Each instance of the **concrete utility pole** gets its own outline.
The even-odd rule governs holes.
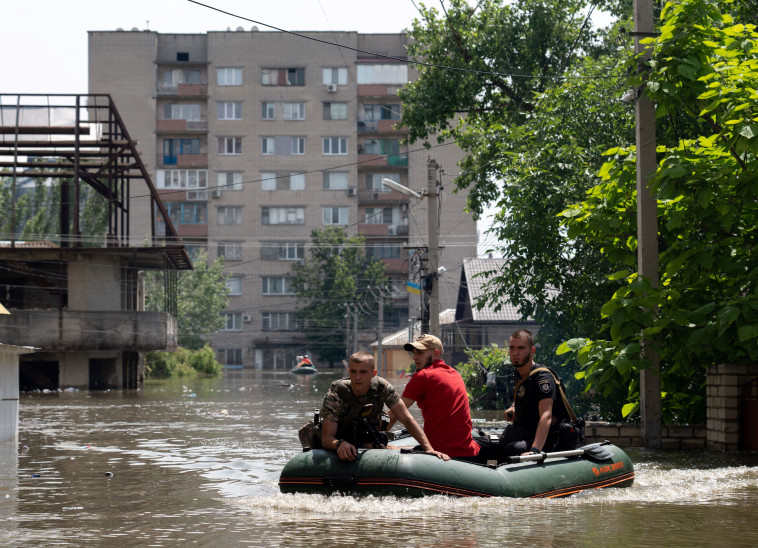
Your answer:
[[[650,280],[653,287],[659,287],[658,260],[657,200],[648,187],[649,178],[655,173],[657,167],[656,154],[655,113],[654,106],[648,97],[639,92],[636,102],[636,158],[637,176],[636,180],[637,196],[638,273]],[[653,449],[661,449],[661,384],[659,355],[642,339],[644,356],[654,364],[652,368],[641,370],[640,377],[641,432],[645,447]],[[638,70],[643,71],[649,70],[645,63],[650,57],[647,46],[640,44],[640,40],[653,35],[653,0],[634,0],[634,25],[635,53],[646,53],[640,60]]]
[[[428,183],[426,196],[428,201],[428,237],[429,243],[428,258],[428,272],[429,280],[432,284],[429,300],[429,306],[430,334],[440,338],[439,313],[439,287],[438,278],[439,256],[439,225],[437,171],[439,167],[435,160],[430,158],[427,163]]]

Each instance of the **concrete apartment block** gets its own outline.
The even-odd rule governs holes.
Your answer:
[[[417,76],[412,65],[405,63],[406,34],[361,34],[354,32],[302,32],[327,44],[286,33],[239,29],[201,34],[162,34],[151,31],[90,31],[89,36],[89,92],[111,94],[128,127],[186,245],[206,249],[211,260],[224,256],[232,291],[225,329],[215,334],[211,341],[219,360],[228,366],[282,369],[293,367],[296,355],[309,352],[296,315],[298,303],[286,286],[292,263],[306,255],[312,230],[334,223],[367,238],[367,254],[382,260],[398,288],[385,327],[387,333],[408,325],[409,318],[419,316],[419,298],[406,292],[410,250],[428,245],[427,201],[411,199],[380,185],[385,176],[419,192],[427,187],[427,160],[432,157],[442,169],[439,225],[440,263],[446,270],[440,279],[440,310],[455,308],[462,259],[476,255],[476,224],[464,210],[466,194],[452,194],[462,151],[452,144],[426,150],[420,145],[400,144],[407,132],[395,126],[401,108],[397,90]],[[152,219],[132,214],[132,239],[143,239]],[[372,331],[359,341],[364,349],[375,336]]]

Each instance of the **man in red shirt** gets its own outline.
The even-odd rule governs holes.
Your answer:
[[[434,448],[455,458],[473,459],[479,453],[480,447],[473,439],[469,402],[464,382],[460,374],[442,361],[443,347],[440,339],[432,335],[423,334],[414,342],[405,344],[404,349],[413,353],[416,370],[405,388],[401,398],[408,408],[417,401],[422,412],[424,433]]]

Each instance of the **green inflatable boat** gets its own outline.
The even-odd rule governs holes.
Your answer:
[[[358,495],[420,496],[438,494],[467,497],[522,497],[549,498],[567,496],[589,489],[632,486],[634,478],[633,466],[626,453],[619,448],[607,443],[588,445],[576,450],[510,458],[511,462],[494,467],[455,460],[443,461],[431,455],[410,450],[368,449],[359,450],[358,458],[352,462],[341,461],[334,452],[320,449],[303,452],[291,459],[283,468],[279,481],[280,490],[285,493],[340,493]]]

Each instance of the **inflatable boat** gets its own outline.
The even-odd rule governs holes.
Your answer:
[[[298,366],[291,369],[290,373],[294,374],[303,375],[309,375],[318,373],[318,369],[314,366],[310,365],[304,365],[302,366]]]
[[[279,481],[280,490],[285,493],[310,493],[329,494],[419,496],[438,494],[466,497],[521,497],[550,498],[568,496],[584,490],[611,487],[630,487],[634,479],[633,466],[626,453],[616,446],[606,443],[585,446],[576,450],[553,453],[546,453],[511,458],[509,463],[489,466],[456,460],[444,461],[428,454],[404,448],[399,450],[381,449],[361,449],[356,460],[352,462],[341,461],[335,452],[319,449],[306,451],[295,456],[283,468]]]

